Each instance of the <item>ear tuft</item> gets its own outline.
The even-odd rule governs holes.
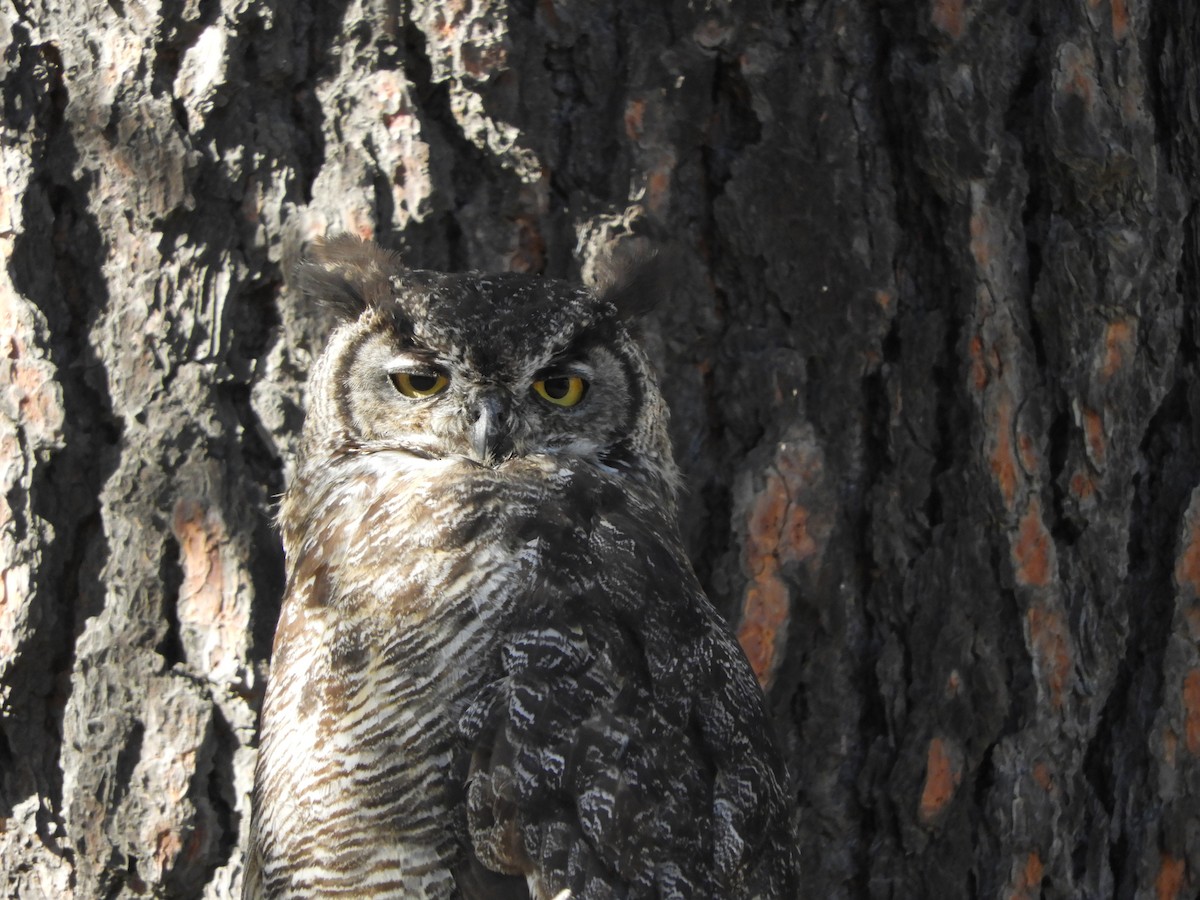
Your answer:
[[[677,282],[675,276],[680,270],[679,254],[671,248],[655,250],[643,245],[634,247],[611,260],[598,275],[598,293],[602,299],[612,304],[618,317],[624,319],[638,319],[652,312],[673,290]]]
[[[348,233],[315,241],[307,250],[295,269],[294,282],[301,294],[328,307],[345,319],[355,319],[370,306],[381,306],[391,295],[390,277],[402,268],[397,254]]]

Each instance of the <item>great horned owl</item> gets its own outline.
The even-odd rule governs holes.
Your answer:
[[[377,897],[599,898],[794,897],[797,874],[781,758],[771,739],[764,701],[744,655],[699,586],[682,548],[675,521],[676,469],[670,452],[664,402],[631,328],[651,289],[636,273],[601,292],[522,275],[450,275],[404,269],[391,254],[358,239],[340,238],[319,246],[298,271],[302,291],[335,308],[342,318],[312,374],[307,418],[296,473],[280,512],[289,574],[263,711],[246,898]]]

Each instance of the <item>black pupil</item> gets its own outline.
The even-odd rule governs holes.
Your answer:
[[[570,392],[570,378],[560,377],[545,379],[543,384],[546,394],[553,399],[562,399]]]
[[[438,376],[433,374],[409,374],[409,382],[414,391],[421,393],[427,392],[432,390],[436,387],[438,380]]]

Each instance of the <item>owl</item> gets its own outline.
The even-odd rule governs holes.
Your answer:
[[[797,862],[782,764],[758,684],[738,644],[704,594],[685,556],[675,519],[678,476],[669,445],[666,406],[634,333],[657,292],[652,263],[635,268],[600,292],[525,275],[444,274],[403,268],[393,255],[368,242],[342,236],[317,246],[297,270],[300,289],[341,319],[311,375],[307,416],[295,472],[279,511],[288,575],[263,707],[245,898],[790,898],[797,895]]]

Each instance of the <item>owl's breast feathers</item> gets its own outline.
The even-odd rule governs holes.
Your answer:
[[[552,459],[528,457],[493,468],[442,460],[338,486],[308,510],[284,510],[285,535],[307,535],[305,547],[289,545],[289,594],[281,620],[272,678],[295,683],[289,702],[301,702],[321,739],[386,772],[375,798],[397,841],[422,840],[455,882],[446,895],[553,897],[566,887],[574,899],[608,897],[794,897],[797,867],[781,759],[771,739],[763,697],[739,647],[702,592],[663,511],[593,466],[565,469]],[[323,659],[288,648],[290,630],[311,632],[316,619],[324,622]],[[342,673],[322,687],[313,668]],[[412,808],[419,791],[422,809],[414,820]]]

